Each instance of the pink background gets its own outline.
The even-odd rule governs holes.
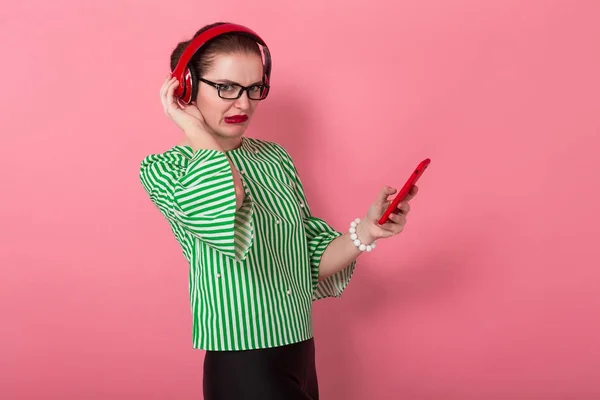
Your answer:
[[[0,14],[2,95],[0,99],[2,195],[0,213],[0,399],[200,399],[203,353],[192,349],[186,263],[165,221],[149,201],[137,178],[140,159],[149,152],[162,151],[179,140],[180,132],[163,116],[157,92],[167,72],[170,49],[207,23],[222,19],[249,25],[268,41],[274,57],[272,96],[261,105],[249,135],[281,142],[297,160],[314,212],[344,231],[351,219],[362,215],[383,184],[399,186],[420,159],[431,156],[432,164],[420,184],[406,231],[362,258],[357,273],[341,300],[321,300],[314,307],[322,399],[512,399],[598,399],[600,395],[600,254],[598,205],[600,201],[600,6],[597,1],[443,0],[331,1],[94,1],[7,1]]]

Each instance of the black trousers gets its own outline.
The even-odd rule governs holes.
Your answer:
[[[314,338],[305,341],[285,346],[256,350],[234,351],[207,351],[205,356],[204,365],[203,390],[205,400],[318,400],[318,383],[315,362],[315,351]]]

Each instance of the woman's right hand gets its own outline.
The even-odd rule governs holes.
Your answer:
[[[173,120],[184,132],[187,137],[186,144],[191,146],[193,150],[204,149],[212,149],[224,152],[216,139],[210,134],[201,112],[198,107],[194,103],[187,105],[181,103],[174,93],[178,83],[177,79],[169,75],[163,84],[160,91],[160,96],[165,114]],[[236,210],[241,207],[245,194],[244,188],[239,173],[230,160],[228,160],[232,170],[236,199]]]
[[[179,83],[177,79],[169,74],[162,86],[160,90],[160,94],[161,100],[165,114],[174,121],[176,125],[182,129],[187,135],[200,131],[209,134],[202,114],[198,108],[194,103],[187,105],[180,103],[179,99],[173,94]]]

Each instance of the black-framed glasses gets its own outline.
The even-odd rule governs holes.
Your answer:
[[[247,87],[232,83],[216,83],[200,77],[200,81],[217,88],[219,97],[228,100],[235,100],[240,98],[244,91],[246,91],[250,99],[257,100],[263,100],[267,97],[269,90],[269,86],[264,84],[254,85]]]

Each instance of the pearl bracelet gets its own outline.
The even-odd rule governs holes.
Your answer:
[[[352,239],[354,245],[361,251],[365,251],[369,252],[374,249],[376,245],[374,241],[371,245],[366,245],[359,240],[358,238],[357,231],[357,227],[360,222],[360,218],[356,218],[355,220],[351,222],[349,230],[351,239]]]

